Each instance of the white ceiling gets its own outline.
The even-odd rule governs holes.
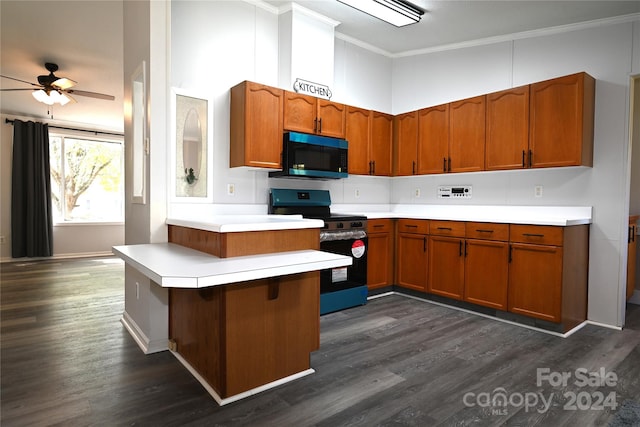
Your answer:
[[[115,102],[76,96],[78,103],[55,107],[50,112],[46,105],[36,102],[28,91],[0,93],[0,112],[39,119],[53,116],[54,120],[80,126],[122,131],[123,124],[123,2],[114,0],[100,1],[18,1],[0,0],[0,74],[6,75],[29,81],[36,81],[37,75],[46,74],[44,62],[54,62],[60,66],[57,76],[69,78],[78,82],[76,89],[115,95]],[[336,31],[339,37],[365,45],[390,56],[400,56],[465,44],[477,40],[508,37],[519,33],[631,15],[640,13],[640,1],[483,1],[479,0],[457,1],[414,0],[413,3],[427,11],[420,23],[402,28],[397,28],[353,9],[334,0],[299,0],[299,5],[339,22]],[[279,0],[266,0],[268,7],[285,9],[291,1]],[[26,87],[22,83],[0,78],[0,88]],[[261,0],[247,0],[255,3]]]

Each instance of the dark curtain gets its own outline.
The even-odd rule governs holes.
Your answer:
[[[39,123],[14,120],[12,178],[11,225],[12,257],[45,257],[53,255],[53,243],[52,236],[53,228],[51,194],[49,139],[48,125]]]

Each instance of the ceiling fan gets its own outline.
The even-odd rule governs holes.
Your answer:
[[[8,76],[0,75],[1,77],[31,85],[31,88],[22,88],[0,89],[0,91],[18,91],[33,90],[32,95],[39,101],[49,105],[56,103],[64,105],[70,102],[74,103],[77,101],[70,95],[75,95],[107,100],[114,100],[115,96],[104,94],[74,89],[71,89],[78,83],[65,77],[58,77],[54,74],[59,68],[57,64],[46,62],[45,67],[49,73],[48,75],[41,75],[37,77],[38,83],[34,83]]]

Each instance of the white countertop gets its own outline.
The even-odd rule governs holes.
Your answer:
[[[322,228],[324,224],[323,220],[303,218],[301,215],[268,215],[216,215],[206,218],[167,218],[166,223],[169,225],[174,225],[222,233],[236,232],[279,230],[316,228]]]
[[[352,264],[352,257],[313,250],[306,250],[274,253],[270,254],[220,258],[173,243],[155,243],[134,245],[114,246],[112,250],[118,256],[162,287],[189,288],[200,288],[319,270],[324,269],[348,266]]]
[[[366,216],[370,219],[385,218],[399,218],[445,220],[483,222],[562,226],[568,226],[592,223],[592,206],[571,206],[566,207],[552,206],[514,206],[466,205],[396,205],[389,211],[363,211],[352,205],[332,207],[332,212],[357,214]]]

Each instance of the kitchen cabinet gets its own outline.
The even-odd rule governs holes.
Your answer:
[[[584,72],[575,74],[532,84],[530,88],[530,144],[529,163],[532,168],[567,166],[593,166],[593,144],[595,89],[595,79]]]
[[[629,217],[628,240],[628,249],[627,272],[626,300],[630,299],[633,295],[635,290],[636,272],[637,242],[637,231],[638,227],[637,222],[640,217],[639,215]]]
[[[588,260],[588,225],[562,227],[512,224],[510,228],[510,239],[508,308],[510,312],[561,324],[563,333],[576,326],[586,319]]]
[[[321,135],[330,137],[341,138],[345,138],[345,117],[346,107],[345,105],[306,95],[288,91],[284,91],[284,101],[283,126],[285,130]]]
[[[394,116],[393,129],[394,161],[394,176],[408,176],[417,174],[418,116],[417,111],[414,111]]]
[[[529,168],[529,85],[492,93],[487,95],[486,116],[486,130],[485,161],[487,170],[499,170]]]
[[[371,175],[382,176],[391,176],[392,172],[392,154],[393,132],[393,115],[372,111],[371,116],[371,126],[369,152]]]
[[[449,108],[449,152],[450,162],[448,172],[471,172],[484,170],[485,148],[485,118],[486,96],[480,96],[450,103]]]
[[[230,119],[230,167],[236,167],[243,166],[276,169],[281,169],[281,156],[283,145],[283,90],[256,83],[245,81],[231,88]]]
[[[369,289],[374,289],[392,285],[394,276],[394,243],[393,220],[389,219],[368,219],[368,247],[367,270],[367,284]]]
[[[435,221],[430,221],[428,292],[434,294],[460,300],[463,298],[464,286],[464,263],[465,223],[453,221]]]
[[[397,258],[396,269],[397,283],[399,286],[423,292],[427,292],[428,268],[428,246],[429,220],[418,220],[400,219],[397,223],[397,247],[396,252]]]
[[[418,111],[418,142],[417,146],[418,154],[418,174],[430,174],[445,173],[449,171],[450,167],[449,144],[449,104],[441,105],[422,109]]]
[[[464,277],[464,300],[473,303],[500,310],[507,311],[508,286],[509,224],[467,222],[466,229]]]
[[[348,106],[346,110],[346,136],[349,146],[348,168],[349,174],[387,176],[391,174],[393,116],[379,112]]]

